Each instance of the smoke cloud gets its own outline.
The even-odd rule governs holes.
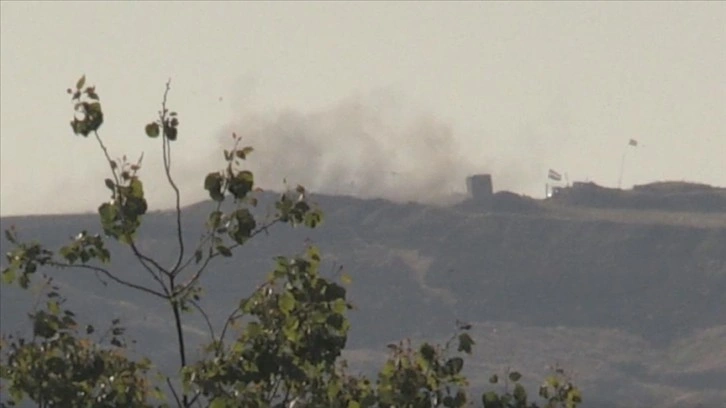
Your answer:
[[[450,126],[429,113],[404,107],[391,97],[372,95],[365,97],[350,97],[328,108],[305,113],[289,109],[268,113],[242,113],[239,119],[227,126],[219,137],[221,148],[230,148],[232,132],[243,138],[243,145],[252,145],[255,151],[246,164],[255,172],[257,184],[273,190],[284,188],[283,179],[290,187],[300,184],[317,193],[348,195],[366,198],[378,197],[398,201],[441,202],[451,197],[454,191],[465,192],[465,177],[472,172],[472,167],[466,159]]]

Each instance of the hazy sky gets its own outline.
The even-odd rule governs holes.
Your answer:
[[[169,104],[181,117],[180,138],[174,145],[174,172],[189,203],[203,198],[203,175],[222,166],[220,153],[234,130],[257,148],[249,164],[265,187],[280,188],[283,178],[319,191],[427,201],[465,188],[463,177],[472,172],[493,172],[495,188],[542,197],[548,168],[568,173],[570,180],[590,180],[606,186],[617,186],[621,157],[627,149],[623,186],[667,179],[726,185],[726,2],[553,3],[347,2],[294,3],[1,2],[0,103],[0,215],[89,211],[109,197],[103,181],[109,173],[95,140],[74,136],[69,125],[73,110],[65,90],[84,72],[100,94],[107,119],[100,132],[114,156],[146,154],[142,174],[152,206],[166,206],[171,196],[159,174],[159,141],[145,138],[142,127],[156,116],[166,79],[173,78]],[[626,148],[630,138],[640,141],[637,148]]]

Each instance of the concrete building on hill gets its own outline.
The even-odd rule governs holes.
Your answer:
[[[467,185],[467,191],[474,203],[483,208],[492,208],[493,202],[493,184],[491,175],[487,174],[478,174],[467,177],[466,181]]]

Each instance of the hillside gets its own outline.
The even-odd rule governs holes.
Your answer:
[[[536,201],[508,193],[496,193],[493,208],[480,208],[470,201],[447,207],[317,195],[316,199],[325,213],[325,224],[317,231],[277,228],[268,236],[262,235],[240,250],[241,265],[222,261],[206,276],[208,306],[219,319],[269,270],[273,255],[298,253],[309,239],[321,248],[330,271],[342,264],[354,280],[349,294],[357,309],[352,312],[349,360],[364,371],[382,358],[386,343],[405,337],[439,339],[451,333],[456,319],[472,322],[477,343],[470,371],[478,386],[493,372],[516,366],[532,381],[540,379],[555,363],[570,370],[590,401],[584,407],[609,406],[606,401],[621,400],[633,401],[629,406],[722,406],[726,398],[726,221],[726,211],[690,211],[682,207],[651,209],[607,208],[557,200]],[[53,271],[82,312],[101,322],[105,317],[121,315],[138,341],[139,352],[160,354],[172,367],[175,363],[167,312],[153,299],[100,283],[94,275]],[[87,215],[12,217],[0,219],[3,230],[14,223],[26,238],[37,238],[54,247],[79,230],[99,231],[97,216]],[[140,234],[142,250],[173,258],[173,217],[168,211],[148,214]],[[0,307],[3,331],[18,328],[31,301],[3,286]],[[188,243],[197,238],[211,204],[201,203],[184,208]],[[113,266],[126,268],[125,276],[138,282],[146,279],[134,260],[121,251]],[[193,317],[188,328],[192,332],[204,329],[200,321]],[[272,197],[262,196],[262,207]]]

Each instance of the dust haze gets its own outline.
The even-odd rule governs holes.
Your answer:
[[[452,124],[440,119],[435,113],[413,106],[390,94],[372,92],[365,95],[349,96],[326,108],[306,111],[289,108],[259,112],[239,110],[234,114],[237,118],[218,133],[219,153],[232,145],[232,132],[242,137],[242,145],[252,145],[255,151],[246,164],[255,173],[256,183],[264,188],[279,190],[300,184],[316,193],[356,196],[362,198],[381,198],[397,201],[414,201],[435,204],[443,204],[460,198],[466,192],[465,177],[474,173],[493,172],[508,166],[507,177],[498,184],[498,188],[515,189],[529,177],[533,165],[525,166],[519,175],[514,164],[505,160],[476,162],[461,144]]]

